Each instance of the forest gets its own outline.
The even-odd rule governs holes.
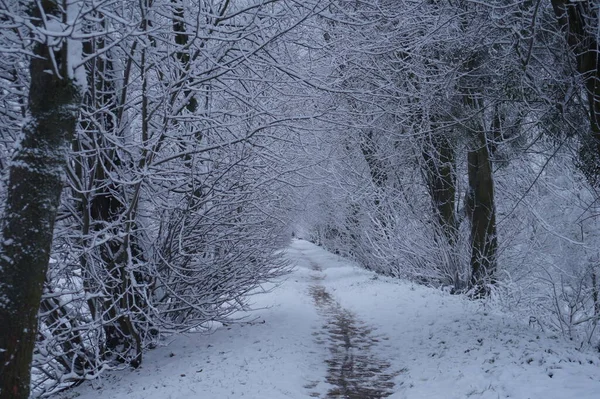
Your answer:
[[[140,367],[147,353],[175,334],[209,332],[215,323],[231,323],[237,313],[248,309],[249,295],[294,268],[282,251],[294,237],[305,239],[383,276],[435,288],[520,317],[583,348],[600,351],[600,27],[600,2],[585,0],[0,0],[0,398],[46,397],[110,371]]]

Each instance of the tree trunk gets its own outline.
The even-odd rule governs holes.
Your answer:
[[[62,189],[68,146],[75,129],[81,97],[77,87],[68,79],[67,44],[65,40],[59,49],[52,49],[42,43],[36,43],[33,51],[35,55],[30,61],[31,84],[28,102],[30,118],[23,128],[23,137],[10,166],[5,213],[2,222],[2,233],[0,267],[0,395],[3,399],[25,399],[29,397],[30,385],[30,370],[37,329],[37,317],[51,249],[54,223]],[[50,0],[41,3],[46,14],[55,14],[62,20],[58,5]],[[30,11],[39,22],[40,12],[33,6]],[[54,71],[52,57],[57,61],[59,75],[47,71]]]
[[[189,73],[190,69],[190,56],[189,51],[186,47],[188,46],[188,33],[186,32],[185,15],[183,3],[176,0],[171,0],[174,8],[173,11],[173,26],[175,42],[179,47],[177,53],[177,57],[181,64],[182,71],[181,72],[182,77]],[[198,103],[191,90],[187,88],[184,91],[184,96],[187,100],[186,109],[192,114],[198,109]],[[184,85],[188,84],[191,79],[185,79]]]
[[[476,145],[468,153],[468,169],[469,191],[467,195],[467,212],[471,221],[471,287],[475,290],[474,295],[479,297],[487,294],[489,290],[489,285],[493,283],[496,266],[496,255],[497,243],[493,177],[490,156],[484,132],[481,132],[481,136]]]
[[[567,43],[575,57],[577,64],[577,69],[582,78],[587,97],[590,126],[590,132],[582,135],[582,144],[579,156],[582,170],[591,184],[596,187],[600,186],[600,50],[597,37],[599,18],[591,0],[583,1],[551,0],[554,11],[560,27],[566,35]]]
[[[435,136],[430,138],[423,151],[423,157],[425,161],[425,177],[427,188],[431,198],[434,212],[440,229],[450,247],[454,245],[456,237],[457,224],[455,206],[456,185],[455,162],[455,157],[454,150],[449,139],[444,136]]]
[[[473,52],[465,61],[465,77],[461,85],[461,90],[465,107],[464,124],[466,135],[470,137],[467,157],[468,181],[469,185],[465,202],[466,214],[471,223],[470,245],[471,249],[471,258],[470,263],[471,271],[470,286],[474,297],[481,297],[489,294],[490,285],[495,283],[497,242],[493,174],[489,143],[494,140],[489,140],[484,121],[485,116],[483,96],[481,92],[483,81],[477,77],[481,72],[476,72],[482,64],[485,58],[485,54],[478,50]],[[499,119],[497,123],[492,121],[492,130],[501,125]],[[491,135],[499,132],[490,132]]]

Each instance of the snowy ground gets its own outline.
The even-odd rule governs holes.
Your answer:
[[[191,335],[177,338],[169,345],[149,352],[141,369],[111,375],[60,395],[64,398],[146,399],[305,398],[445,398],[600,398],[600,358],[597,353],[577,351],[560,338],[548,336],[506,316],[485,312],[479,305],[448,294],[397,280],[382,278],[363,270],[305,241],[295,240],[287,253],[297,266],[295,270],[276,290],[255,297],[255,306],[263,308],[254,313],[256,322],[222,327],[210,336]]]

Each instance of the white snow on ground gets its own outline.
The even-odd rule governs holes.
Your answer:
[[[398,280],[383,278],[360,268],[305,241],[295,239],[288,251],[288,256],[298,267],[280,286],[268,293],[255,296],[255,306],[264,308],[253,313],[257,322],[221,327],[211,335],[192,335],[176,338],[170,345],[148,352],[139,370],[116,373],[62,394],[63,398],[150,399],[300,398],[325,397],[334,386],[326,382],[329,347],[321,332],[328,321],[319,313],[309,292],[311,286],[321,285],[337,304],[372,329],[379,342],[370,349],[377,358],[389,361],[396,372],[394,393],[388,398],[561,398],[600,398],[600,358],[597,353],[577,351],[564,340],[536,331],[506,315],[485,312],[480,305],[456,296]]]

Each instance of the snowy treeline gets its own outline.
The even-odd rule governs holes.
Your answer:
[[[584,344],[598,345],[600,259],[597,208],[600,143],[600,98],[597,2],[540,1],[400,0],[247,0],[41,1],[7,0],[0,3],[0,164],[3,176],[1,196],[5,209],[0,277],[17,263],[11,251],[38,244],[10,238],[10,229],[26,219],[29,198],[11,180],[15,170],[37,171],[19,157],[30,132],[43,131],[49,114],[62,117],[65,163],[54,171],[54,187],[61,206],[39,205],[57,216],[44,225],[53,239],[47,269],[41,271],[43,286],[33,362],[33,394],[46,395],[115,367],[140,365],[144,351],[169,333],[205,330],[244,308],[248,294],[288,268],[277,254],[294,231],[377,272],[480,297],[531,318],[534,327],[555,330]],[[65,96],[54,97],[46,85],[69,82]],[[9,299],[3,300],[0,322],[8,320]],[[10,277],[0,287],[10,293]]]
[[[320,24],[320,37],[315,37],[322,62],[321,80],[328,85],[328,105],[336,110],[327,116],[330,129],[317,138],[322,162],[316,170],[322,181],[305,192],[306,214],[300,217],[299,230],[311,240],[359,262],[368,269],[475,296],[487,295],[494,303],[518,312],[538,328],[557,331],[584,344],[598,345],[598,322],[600,318],[597,185],[598,177],[598,66],[597,62],[598,2],[490,1],[380,1],[373,4],[345,1],[330,9],[334,17]],[[567,6],[568,20],[559,17]]]
[[[6,173],[12,148],[22,126],[31,118],[27,97],[29,84],[38,77],[26,67],[34,43],[49,47],[59,71],[46,70],[41,73],[60,75],[62,64],[81,93],[79,119],[74,134],[69,138],[65,185],[57,214],[51,256],[43,287],[33,362],[33,394],[47,394],[66,385],[94,377],[104,370],[124,365],[139,366],[144,351],[168,333],[206,330],[246,306],[247,294],[288,268],[276,253],[289,239],[284,199],[290,193],[285,175],[288,144],[296,133],[293,128],[304,117],[291,98],[279,102],[288,85],[288,78],[279,71],[271,53],[280,49],[285,34],[314,13],[314,4],[277,1],[79,1],[40,5],[35,14],[28,15],[27,7],[36,5],[11,0],[1,10],[3,60],[1,65],[2,101],[2,164]],[[44,101],[54,102],[50,91]]]

